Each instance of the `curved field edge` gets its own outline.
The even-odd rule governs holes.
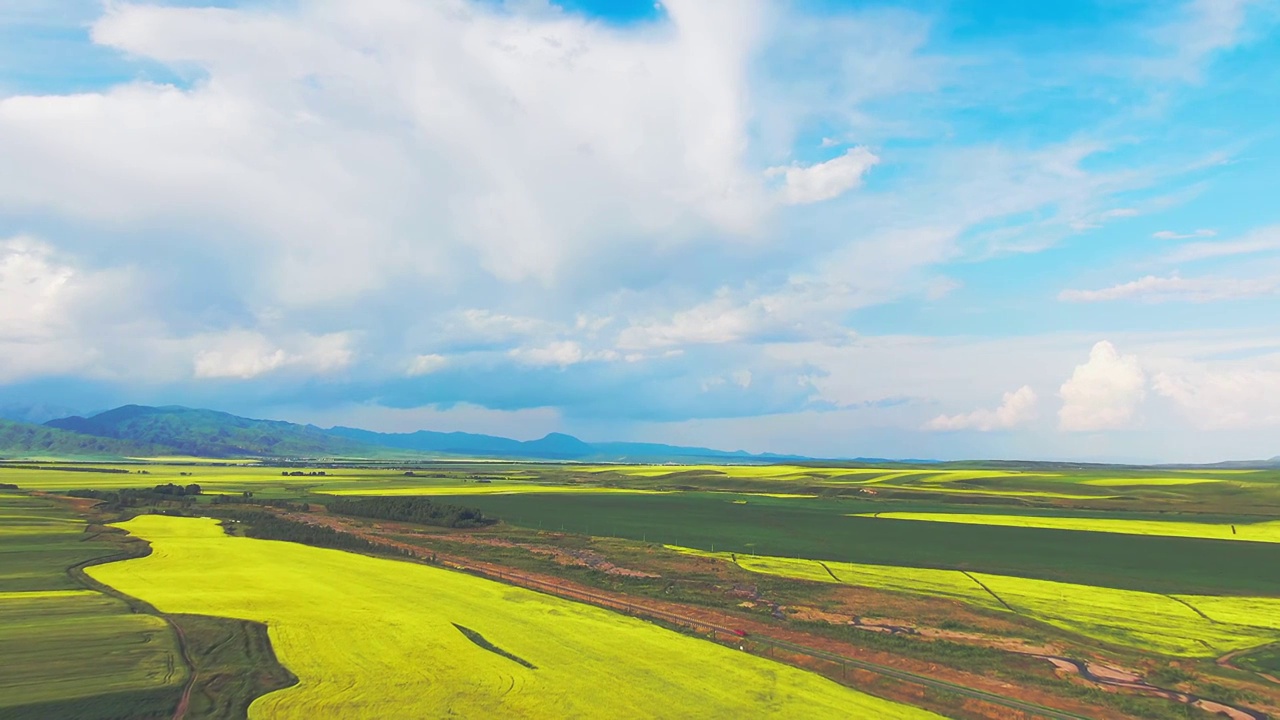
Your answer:
[[[206,720],[239,720],[246,717],[248,708],[255,699],[270,692],[296,684],[296,678],[277,661],[264,626],[259,623],[220,617],[166,614],[147,602],[99,581],[88,570],[96,566],[148,557],[154,551],[148,542],[109,526],[89,526],[128,537],[118,552],[95,557],[68,568],[67,573],[81,584],[93,589],[69,592],[111,598],[128,606],[133,618],[153,620],[171,633],[182,662],[182,684],[179,691],[171,690],[159,716],[176,718],[197,717]],[[153,710],[136,695],[117,698],[86,698],[85,702],[39,709],[53,713],[37,717],[98,717],[104,707],[109,710],[107,717],[142,717]],[[101,701],[96,712],[88,712],[95,700]]]
[[[87,588],[78,571],[86,564],[127,557],[139,549],[116,544],[112,536],[125,537],[117,531],[103,539],[100,529],[72,516],[70,509],[48,498],[6,493],[0,500],[0,642],[5,670],[0,675],[0,716],[7,718],[168,718],[178,700],[186,675],[174,633],[162,618],[141,611],[117,595]]]
[[[185,717],[207,720],[238,720],[246,717],[251,703],[261,696],[297,684],[297,678],[278,662],[265,625],[251,621],[203,615],[168,615],[169,619],[180,632],[188,661],[193,665],[194,679],[186,696]]]
[[[1111,533],[1137,535],[1280,543],[1280,520],[1238,524],[1180,521],[1115,519],[1109,518],[1076,518],[1047,516],[962,513],[904,512],[852,513],[849,517],[873,517],[883,519],[943,523]]]
[[[675,546],[667,547],[682,553],[732,562],[749,571],[818,582],[847,584],[952,599],[993,611],[1010,612],[1100,641],[1172,656],[1209,657],[1280,641],[1280,598],[1171,595],[953,570],[938,570],[705,551]]]
[[[90,568],[96,579],[149,602],[166,612],[208,614],[264,622],[279,658],[299,677],[298,685],[260,697],[248,710],[251,718],[370,717],[492,716],[547,717],[582,716],[635,717],[823,717],[934,718],[932,713],[860,693],[811,673],[709,643],[601,609],[439,568],[281,542],[226,536],[214,520],[142,516],[120,526],[153,544],[151,556]],[[535,671],[475,645],[454,627],[453,622],[475,630],[496,645],[538,667]]]

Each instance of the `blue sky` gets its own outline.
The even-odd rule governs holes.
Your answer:
[[[13,0],[0,9],[0,414],[29,419],[132,402],[201,405],[252,415],[389,430],[456,429],[529,437],[560,430],[591,440],[633,439],[828,456],[1200,461],[1280,455],[1280,173],[1280,2],[1265,0],[1019,2],[682,0],[639,2],[512,0],[155,3]]]

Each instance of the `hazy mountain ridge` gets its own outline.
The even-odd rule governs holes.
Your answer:
[[[384,458],[428,459],[432,457],[467,457],[514,460],[661,463],[732,463],[813,462],[817,459],[804,456],[717,450],[709,448],[637,442],[586,442],[564,433],[551,433],[540,439],[524,441],[498,436],[460,432],[419,431],[407,433],[385,433],[340,426],[328,429],[283,421],[245,418],[221,411],[173,406],[156,407],[126,405],[87,417],[73,416],[51,420],[42,425],[0,420],[0,457],[137,457],[173,455],[219,458]],[[933,460],[895,460],[861,457],[823,460],[843,464],[919,465],[1044,468],[1059,465],[1077,466],[1082,464],[1027,461],[968,461],[939,463]],[[1280,456],[1267,460],[1222,462],[1209,465],[1168,465],[1163,467],[1264,469],[1280,467]]]
[[[503,437],[459,432],[443,433],[423,430],[411,433],[383,433],[347,427],[335,427],[330,432],[359,442],[410,451],[505,458],[615,462],[665,462],[677,459],[718,461],[804,460],[809,458],[768,454],[755,455],[744,451],[723,451],[698,447],[673,446],[664,444],[619,442],[589,443],[564,433],[551,433],[537,440],[521,441]]]
[[[142,457],[169,454],[172,450],[162,446],[125,440],[83,434],[46,426],[0,419],[0,457],[13,456],[26,457]]]
[[[316,458],[321,457],[372,458],[407,455],[417,457],[447,456],[523,460],[610,462],[740,462],[808,459],[799,456],[763,455],[651,443],[588,443],[564,433],[551,433],[537,440],[522,441],[496,436],[458,432],[380,433],[356,428],[338,427],[327,429],[283,421],[246,418],[219,411],[173,406],[155,407],[127,405],[87,417],[73,416],[51,420],[42,425],[11,423],[26,430],[13,430],[9,439],[0,438],[0,455],[133,456],[178,455],[204,457]]]
[[[319,428],[282,421],[249,419],[218,411],[171,406],[153,407],[127,405],[86,418],[76,416],[49,421],[46,426],[84,435],[146,443],[166,448],[173,454],[203,457],[306,457],[347,455],[358,456],[367,455],[372,449],[357,442],[333,435]]]

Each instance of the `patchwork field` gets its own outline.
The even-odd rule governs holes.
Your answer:
[[[1051,517],[1024,515],[890,512],[886,513],[859,514],[854,517],[874,517],[888,519],[1014,527],[1022,527],[1124,534],[1280,543],[1280,521],[1233,524],[1169,521],[1134,520],[1124,519]]]
[[[878,500],[847,498],[770,498],[752,494],[682,492],[658,495],[563,495],[479,496],[468,498],[467,503],[517,526],[617,537],[713,550],[883,565],[962,570],[1161,593],[1224,594],[1280,597],[1280,573],[1259,572],[1259,568],[1280,567],[1280,544],[1236,542],[1199,538],[1088,532],[1047,528],[928,522],[869,516],[887,505]],[[947,507],[940,504],[914,503],[895,506],[937,512]]]
[[[0,674],[0,718],[42,720],[53,718],[169,717],[186,676],[171,628],[159,617],[135,613],[124,601],[84,587],[67,574],[68,566],[115,553],[117,548],[88,538],[86,525],[57,504],[42,498],[6,494],[0,497],[0,655],[5,669]]]
[[[743,717],[831,717],[926,718],[930,713],[867,696],[808,673],[591,607],[437,568],[279,542],[230,537],[212,520],[141,516],[120,526],[152,543],[152,556],[90,568],[93,578],[152,603],[165,612],[210,614],[265,622],[278,656],[300,679],[299,685],[261,697],[250,707],[251,718],[496,716],[543,717]]]
[[[0,653],[4,658],[5,670],[0,676],[0,716],[11,717],[3,708],[16,706],[35,705],[103,695],[131,695],[136,691],[180,686],[186,675],[176,652],[162,650],[170,641],[171,630],[162,619],[149,615],[133,614],[125,603],[96,591],[0,592]],[[166,694],[158,704],[161,711],[176,698]],[[57,716],[51,709],[46,717]]]
[[[473,483],[469,484],[422,484],[411,486],[380,485],[372,488],[368,487],[325,489],[317,491],[323,495],[344,496],[450,496],[481,495],[537,494],[587,493],[592,494],[658,494],[666,491],[590,486],[566,486],[525,483]]]
[[[1218,656],[1233,650],[1258,646],[1280,640],[1280,598],[1180,595],[1176,596],[977,573],[847,563],[700,551],[673,547],[680,552],[727,561],[754,572],[826,583],[839,583],[950,598],[991,610],[1015,613],[1103,641],[1170,655],[1189,656]]]

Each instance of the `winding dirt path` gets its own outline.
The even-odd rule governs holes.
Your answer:
[[[190,671],[189,676],[178,704],[172,716],[172,720],[183,720],[188,712],[191,696],[197,677],[196,665],[190,656],[185,634],[179,624],[166,617],[165,618],[176,632],[180,651]]]

